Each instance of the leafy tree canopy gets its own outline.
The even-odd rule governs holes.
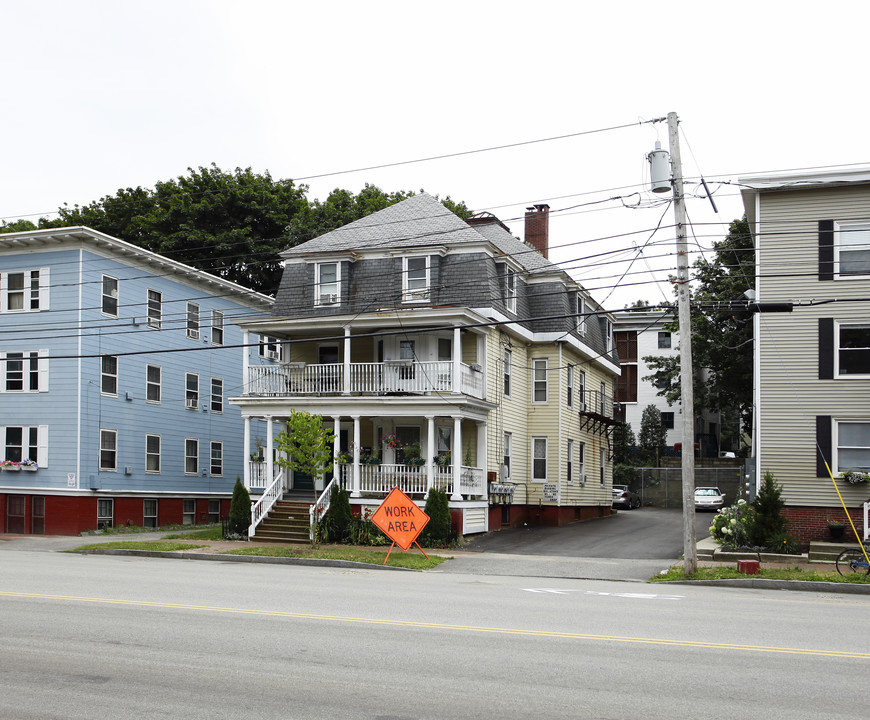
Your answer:
[[[189,168],[187,175],[156,184],[153,189],[140,187],[122,189],[83,206],[61,206],[57,220],[39,219],[39,228],[83,225],[260,292],[275,295],[282,275],[279,252],[382,209],[413,195],[412,191],[385,192],[373,185],[367,185],[357,194],[341,189],[333,190],[325,201],[307,199],[308,185],[295,185],[292,180],[273,179],[269,173],[257,174],[249,168],[226,172],[213,164],[209,167]],[[29,220],[0,224],[0,233],[37,229]],[[472,214],[463,202],[454,202],[449,196],[441,202],[463,219]]]
[[[725,417],[740,414],[745,429],[751,428],[752,398],[752,316],[747,310],[734,310],[730,303],[744,301],[743,292],[754,287],[755,268],[753,240],[745,217],[732,222],[725,240],[714,244],[715,255],[709,260],[702,258],[694,262],[691,320],[694,378],[694,397],[696,407],[722,412]],[[653,382],[660,390],[658,394],[663,396],[672,404],[679,401],[681,392],[679,357],[652,356],[643,358],[655,373],[644,378]],[[679,329],[676,318],[666,329],[676,333]]]

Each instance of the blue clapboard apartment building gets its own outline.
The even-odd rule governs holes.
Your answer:
[[[234,322],[242,318],[249,324],[270,315],[273,299],[86,227],[71,227],[0,234],[0,533],[75,534],[109,525],[150,526],[212,522],[227,514],[235,479],[246,475],[244,468],[265,432],[256,419],[243,421],[239,408],[228,404],[227,397],[242,394],[243,368],[279,362],[275,343],[240,329]]]

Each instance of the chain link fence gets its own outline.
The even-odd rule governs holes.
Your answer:
[[[682,508],[682,468],[662,468],[642,467],[634,469],[634,476],[628,484],[630,489],[639,495],[643,506],[652,506],[664,508]],[[730,505],[736,500],[742,497],[748,500],[745,494],[741,494],[744,488],[744,469],[739,467],[713,468],[695,467],[695,487],[717,487],[726,495],[726,505]]]

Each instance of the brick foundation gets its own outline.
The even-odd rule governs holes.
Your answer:
[[[785,506],[782,513],[789,521],[785,529],[802,544],[807,544],[811,541],[831,541],[832,537],[828,528],[828,520],[838,521],[846,525],[846,531],[843,538],[847,541],[854,540],[852,531],[842,507],[825,507]],[[849,513],[859,534],[863,534],[863,508],[850,508]]]

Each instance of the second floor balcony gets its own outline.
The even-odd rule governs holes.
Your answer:
[[[244,395],[250,397],[281,397],[347,395],[367,395],[374,396],[459,393],[478,398],[485,398],[485,381],[481,366],[449,361],[419,362],[407,360],[389,360],[384,362],[307,364],[303,363],[283,363],[279,365],[249,367]]]

